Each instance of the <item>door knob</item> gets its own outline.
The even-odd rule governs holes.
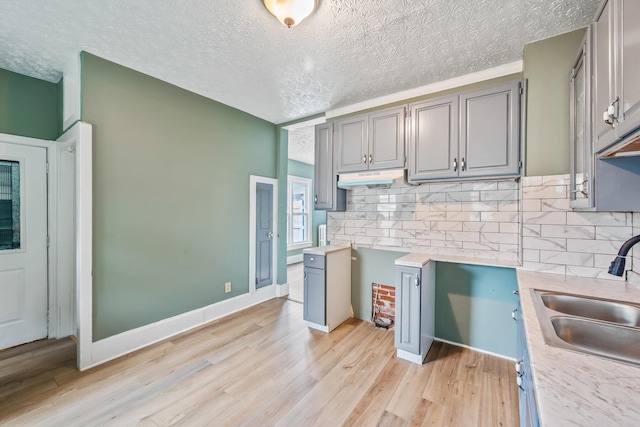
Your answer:
[[[269,232],[268,234],[267,232],[267,237],[272,238],[274,234],[273,232]]]

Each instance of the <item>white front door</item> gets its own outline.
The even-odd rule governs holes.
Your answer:
[[[42,147],[26,146],[0,142],[0,349],[9,347],[47,337],[48,318],[47,313],[47,194],[46,149]]]

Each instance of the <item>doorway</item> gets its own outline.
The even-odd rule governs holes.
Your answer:
[[[276,179],[250,175],[250,215],[249,270],[250,294],[277,283],[277,244],[278,240],[277,217],[278,183]]]

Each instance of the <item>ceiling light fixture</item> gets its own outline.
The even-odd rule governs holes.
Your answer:
[[[317,0],[262,0],[263,3],[267,10],[279,20],[283,24],[290,28],[298,24],[313,12],[317,4]]]

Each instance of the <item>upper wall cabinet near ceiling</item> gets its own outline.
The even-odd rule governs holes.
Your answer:
[[[399,168],[405,168],[405,107],[397,107],[344,119],[336,122],[336,150],[337,172],[340,173]]]
[[[640,80],[637,76],[640,69],[640,3],[636,0],[609,0],[604,2],[593,25],[594,85],[594,151],[600,152],[640,127]]]
[[[337,187],[337,178],[334,170],[333,153],[333,123],[327,123],[315,126],[315,155],[314,178],[314,209],[318,210],[339,211],[346,211],[346,190]]]
[[[487,177],[514,176],[520,174],[520,130],[521,82],[517,81],[509,83],[410,105],[411,126],[408,158],[409,170],[408,177],[410,182],[419,182],[437,179],[453,179]]]

